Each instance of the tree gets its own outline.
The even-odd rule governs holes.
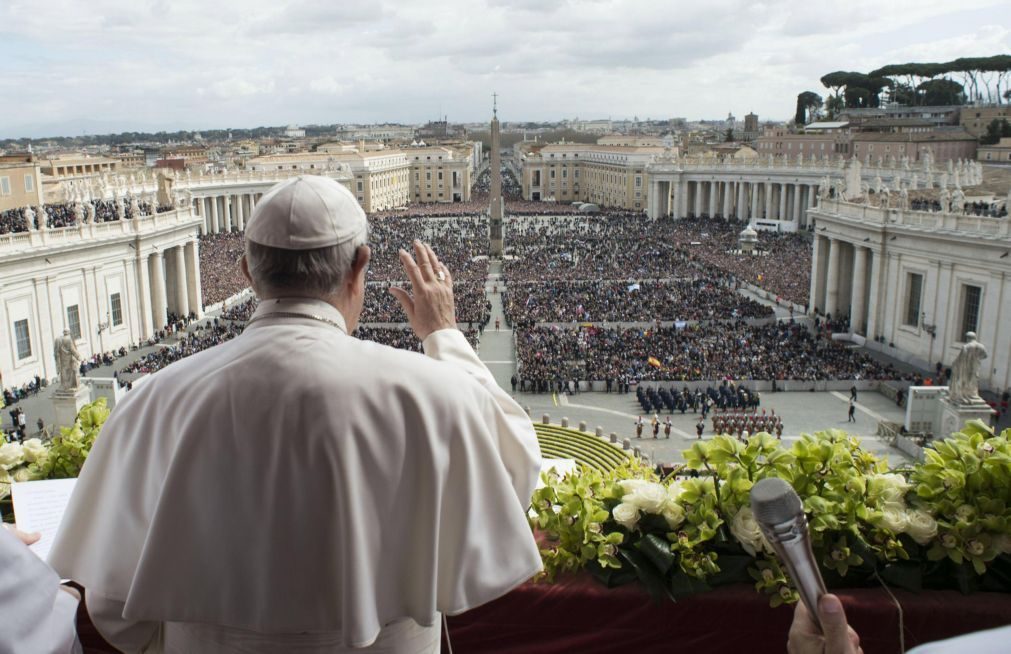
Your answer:
[[[941,79],[932,79],[922,83],[916,87],[917,95],[921,100],[920,104],[927,105],[962,105],[964,98],[964,87],[956,81]]]
[[[733,128],[728,127],[725,132],[724,142],[734,142],[735,140],[733,132]]]
[[[821,96],[814,92],[810,91],[806,91],[799,94],[797,98],[797,104],[795,118],[795,123],[799,126],[803,126],[812,120],[817,109],[821,107],[823,100]]]
[[[1011,137],[1011,123],[1006,119],[995,119],[987,125],[986,133],[980,137],[980,143],[984,145],[993,145],[998,143],[1001,138],[1006,138]]]

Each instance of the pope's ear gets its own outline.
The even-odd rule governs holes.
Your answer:
[[[239,257],[239,264],[240,270],[242,274],[250,285],[252,285],[252,280],[251,275],[249,269],[248,263],[245,253]]]
[[[368,267],[371,255],[371,248],[367,245],[362,245],[356,250],[351,269],[351,279],[358,283],[360,277],[362,282],[364,282],[365,273]]]

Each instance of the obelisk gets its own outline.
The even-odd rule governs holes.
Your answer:
[[[491,122],[490,184],[490,203],[489,207],[490,229],[490,257],[501,257],[503,253],[503,228],[504,206],[502,195],[499,122],[497,116],[497,94],[493,94],[493,118]]]

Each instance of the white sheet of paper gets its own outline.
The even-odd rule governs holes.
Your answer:
[[[77,479],[58,479],[15,483],[11,484],[11,495],[18,529],[27,532],[41,532],[41,539],[30,547],[42,560],[46,561]]]
[[[543,458],[541,464],[541,473],[554,469],[559,476],[563,476],[568,473],[574,471],[577,467],[577,462],[573,459],[555,459]],[[539,478],[536,488],[542,488],[544,485],[543,481]]]

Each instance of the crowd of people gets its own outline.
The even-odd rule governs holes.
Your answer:
[[[202,295],[204,304],[211,305],[221,302],[245,289],[250,285],[241,273],[238,261],[244,250],[244,236],[237,232],[225,232],[217,234],[208,234],[200,237],[200,271]]]
[[[965,203],[963,210],[964,214],[987,217],[1004,218],[1008,217],[1008,209],[1006,201],[995,201],[990,202],[978,201]],[[910,200],[910,209],[918,211],[940,212],[942,209],[942,204],[938,199],[930,198],[919,198]]]
[[[727,318],[767,318],[773,315],[772,309],[737,293],[734,289],[697,274],[692,278],[664,281],[637,282],[633,280],[512,283],[503,298],[505,315],[509,324],[522,325],[538,322],[590,322],[694,321]]]
[[[44,206],[46,228],[52,229],[76,226],[78,223],[78,211],[82,220],[98,223],[118,221],[120,209],[114,201],[106,200],[92,200],[78,205],[73,203],[49,204]],[[39,229],[42,223],[37,208],[19,207],[0,212],[0,234],[26,232],[30,229]],[[138,201],[137,209],[141,215],[151,215],[154,209],[148,201]],[[134,216],[134,209],[129,202],[123,202],[122,210],[125,218],[131,220]],[[29,216],[33,218],[29,227]],[[157,211],[163,211],[160,206]]]
[[[738,249],[738,237],[744,225],[740,222],[709,218],[686,218],[674,222],[678,247],[691,260],[722,271],[743,282],[754,284],[773,293],[783,300],[802,306],[808,304],[812,261],[812,236],[806,232],[782,233],[759,231],[758,254],[741,254]]]
[[[521,378],[535,384],[565,379],[584,381],[616,381],[619,385],[630,380],[681,381],[729,379],[748,380],[788,380],[897,379],[905,377],[890,365],[884,365],[866,355],[826,339],[818,338],[802,325],[790,321],[755,327],[743,321],[701,323],[683,328],[619,328],[537,326],[520,329],[517,334],[517,352]]]
[[[243,323],[214,320],[198,325],[184,335],[177,343],[160,348],[129,364],[120,370],[119,374],[138,373],[136,374],[154,373],[172,363],[186,357],[232,339],[243,332],[244,327]]]

